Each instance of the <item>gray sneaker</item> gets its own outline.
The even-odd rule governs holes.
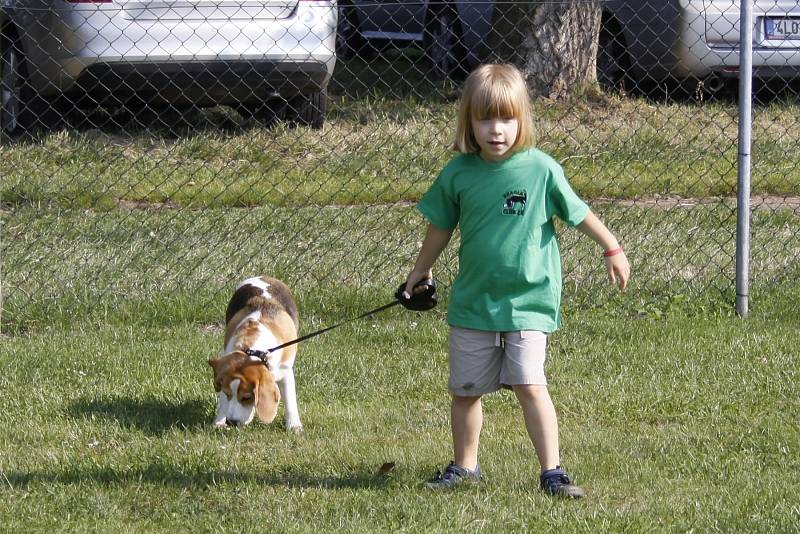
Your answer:
[[[554,469],[548,470],[541,474],[540,479],[540,486],[542,490],[551,495],[578,499],[584,496],[584,490],[578,486],[574,485],[565,471],[559,465]]]
[[[452,488],[463,483],[472,483],[482,481],[482,476],[479,465],[473,470],[469,470],[461,467],[452,462],[446,468],[444,473],[437,470],[437,472],[433,479],[425,483],[425,487],[429,489],[447,489]]]

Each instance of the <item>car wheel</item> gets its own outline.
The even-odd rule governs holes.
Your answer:
[[[291,99],[287,102],[286,113],[286,119],[291,123],[305,126],[309,126],[315,129],[319,129],[323,127],[327,102],[327,92],[325,88],[318,92],[304,95],[299,95]]]
[[[433,75],[438,78],[462,79],[466,74],[467,68],[465,51],[461,39],[461,31],[458,15],[452,6],[445,5],[431,10],[426,21],[423,38],[423,44],[426,58],[429,62]]]
[[[615,91],[623,87],[623,83],[626,79],[626,51],[620,34],[609,27],[603,27],[599,33],[597,59],[596,63],[597,67],[597,78],[598,82],[603,89]]]
[[[360,34],[357,17],[352,6],[343,4],[338,8],[337,31],[335,44],[336,50],[336,56],[342,59],[348,59],[361,54],[365,48],[365,40]]]
[[[31,110],[28,108],[31,101],[31,89],[27,82],[24,56],[16,43],[5,39],[2,51],[2,59],[0,65],[0,128],[4,133],[14,136],[22,134],[29,130],[32,124]]]
[[[273,100],[267,101],[250,101],[237,104],[235,108],[244,119],[253,119],[267,127],[274,125],[280,118],[280,113],[282,110],[283,106],[278,106],[277,101]]]

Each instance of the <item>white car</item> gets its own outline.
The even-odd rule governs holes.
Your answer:
[[[60,96],[77,105],[120,105],[131,100],[203,106],[225,104],[261,109],[267,104],[282,104],[290,120],[321,128],[326,105],[326,89],[334,69],[337,14],[335,1],[309,0],[0,0],[0,35],[2,50],[2,104],[0,115],[2,129],[9,134],[30,126],[36,117],[36,105]]]
[[[678,80],[702,80],[708,89],[718,88],[727,78],[737,78],[739,73],[740,0],[605,0],[603,4],[603,24],[598,55],[598,77],[603,85],[615,85],[625,78],[635,83],[648,80],[659,81],[672,78]],[[759,79],[781,78],[786,80],[800,78],[800,0],[753,0],[753,76]]]

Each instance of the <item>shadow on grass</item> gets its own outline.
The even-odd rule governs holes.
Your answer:
[[[74,402],[69,408],[69,414],[77,418],[86,418],[90,419],[101,418],[114,420],[124,427],[156,435],[160,435],[172,429],[179,428],[200,427],[205,425],[211,421],[212,415],[208,409],[209,403],[199,399],[171,402],[159,399],[139,399],[123,397],[112,397],[103,399],[84,399]]]
[[[340,476],[317,476],[301,467],[295,472],[258,473],[213,469],[205,471],[195,468],[188,470],[180,466],[161,462],[151,464],[143,468],[132,469],[95,466],[86,468],[68,467],[60,471],[53,471],[5,472],[4,477],[5,483],[16,489],[28,488],[32,485],[44,484],[75,485],[86,483],[94,483],[109,486],[121,486],[129,483],[138,484],[144,482],[182,489],[194,489],[231,484],[253,484],[294,488],[340,489],[344,488],[363,489],[379,489],[388,486],[391,481],[390,477],[376,473],[365,467],[360,471]],[[264,463],[265,472],[269,467],[269,463]]]
[[[366,59],[358,57],[345,60],[339,60],[329,86],[329,92],[332,96],[354,100],[373,99],[377,98],[384,101],[414,99],[432,103],[451,102],[459,97],[460,91],[460,82],[439,79],[432,75],[421,50],[411,47],[401,49],[391,48],[379,56]]]
[[[158,141],[174,141],[202,134],[232,136],[273,127],[277,124],[284,108],[283,101],[278,100],[255,111],[246,106],[226,105],[206,107],[136,99],[103,107],[79,108],[64,99],[46,103],[35,127],[14,138],[0,134],[0,144],[41,143],[53,132],[65,131],[83,134],[89,139],[98,139],[103,142],[126,143],[141,137]],[[410,47],[401,49],[389,48],[379,56],[367,59],[359,58],[338,61],[329,85],[328,120],[359,117],[360,108],[366,106],[371,110],[404,110],[409,107],[408,100],[439,104],[455,100],[459,96],[458,84],[432,77],[419,49]]]

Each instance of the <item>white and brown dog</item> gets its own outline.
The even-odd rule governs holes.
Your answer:
[[[270,423],[276,416],[280,399],[284,398],[285,424],[289,431],[300,432],[302,427],[297,404],[293,366],[297,351],[297,345],[292,345],[267,354],[266,362],[256,356],[247,355],[248,350],[265,352],[286,342],[296,339],[299,326],[297,308],[289,288],[281,281],[267,276],[245,279],[236,289],[227,307],[224,348],[221,357],[208,360],[213,370],[214,387],[218,394],[218,407],[213,423],[215,427],[250,424],[256,415],[261,422]]]

